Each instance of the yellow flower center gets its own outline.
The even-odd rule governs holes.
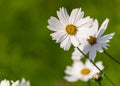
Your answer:
[[[67,25],[66,28],[66,32],[70,35],[75,35],[77,30],[77,27],[71,24],[69,25]]]
[[[85,68],[83,69],[79,72],[83,75],[87,75],[91,72],[89,68]]]
[[[90,36],[88,40],[87,38],[87,41],[90,42],[88,43],[92,45],[96,43],[96,38],[92,36]]]

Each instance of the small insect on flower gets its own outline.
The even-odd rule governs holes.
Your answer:
[[[109,49],[106,47],[110,45],[107,44],[109,43],[111,38],[113,38],[113,37],[115,33],[112,33],[102,36],[106,29],[109,21],[109,19],[105,19],[105,20],[102,24],[99,30],[98,27],[98,22],[99,21],[95,20],[92,27],[91,28],[93,29],[93,33],[92,34],[87,37],[89,38],[86,38],[82,44],[77,47],[85,54],[89,53],[89,58],[93,60],[95,59],[97,51],[99,52],[103,52],[103,49]],[[83,56],[76,47],[75,50],[72,55],[74,55],[72,56],[75,58],[73,58],[74,60],[79,58],[79,60],[82,56],[83,58]],[[80,54],[75,55],[77,54],[75,53],[79,53]],[[76,56],[78,57],[76,58],[74,56],[75,56]],[[77,55],[80,55],[78,56]]]
[[[85,12],[81,11],[81,8],[77,8],[72,10],[71,14],[69,16],[66,9],[62,7],[58,12],[57,10],[57,15],[59,19],[55,18],[56,17],[52,17],[48,20],[48,24],[50,25],[47,26],[49,30],[53,31],[55,32],[51,34],[51,35],[54,41],[55,39],[57,43],[60,43],[61,41],[60,47],[63,48],[65,49],[63,50],[69,50],[70,46],[73,45],[76,47],[77,46],[83,41],[83,37],[84,38],[90,34],[91,33],[92,33],[90,26],[91,27],[93,22],[93,18],[92,20],[89,16],[84,18],[83,19],[84,13]]]
[[[90,79],[92,79],[94,74],[99,73],[101,72],[88,60],[87,59],[85,63],[84,63],[81,61],[74,62],[72,66],[67,66],[66,70],[65,71],[66,75],[67,74],[65,77],[66,80],[70,82],[74,82],[78,80],[82,80],[82,81],[86,82]],[[101,61],[95,63],[102,71],[104,68],[104,67]]]

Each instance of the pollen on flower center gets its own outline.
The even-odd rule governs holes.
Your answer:
[[[83,75],[87,75],[91,72],[89,68],[85,68],[83,69],[79,72]]]
[[[69,24],[71,25],[67,25],[66,28],[66,32],[70,35],[75,35],[77,30],[77,27],[75,25]]]
[[[96,38],[92,36],[90,36],[88,40],[87,38],[87,41],[90,42],[88,43],[92,45],[96,43]]]

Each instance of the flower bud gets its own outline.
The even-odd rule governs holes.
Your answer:
[[[101,74],[97,73],[93,75],[93,79],[98,82],[100,82],[101,81],[103,77],[102,78]]]

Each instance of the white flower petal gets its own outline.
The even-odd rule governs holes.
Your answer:
[[[86,82],[91,78],[87,76],[83,76],[79,79],[85,82]]]
[[[71,24],[75,24],[78,20],[79,19],[80,20],[84,15],[84,14],[81,10],[81,8],[75,8],[77,9],[73,9],[69,18],[69,23]]]
[[[76,48],[75,48],[73,53],[72,54],[72,58],[74,61],[78,61],[84,57],[84,55]],[[85,54],[87,54],[91,47],[89,46],[91,45],[88,45],[82,44],[77,47]]]
[[[65,72],[65,73],[69,75],[72,74],[72,67],[71,66],[67,66]]]
[[[74,82],[78,80],[78,78],[71,76],[66,76],[63,78],[70,82]]]
[[[87,37],[88,39],[90,35],[91,37],[94,33],[92,29],[93,28],[89,28],[81,27],[83,28],[78,28],[78,30],[76,36],[76,37],[80,39],[78,39],[80,42],[84,40],[86,43]]]
[[[82,52],[81,54],[80,51],[76,48],[74,48],[74,52],[72,54],[72,60],[74,61],[78,61],[82,58],[83,58]],[[81,51],[82,49],[82,48],[85,46],[80,45],[79,48],[81,47]]]
[[[63,8],[60,8],[60,11],[57,11],[57,14],[60,21],[63,25],[67,25],[68,24],[68,20],[69,16],[65,8],[61,7]]]
[[[73,56],[71,57],[73,61],[78,61],[84,57],[77,56]]]
[[[113,37],[115,33],[110,33],[112,34],[108,34],[97,39],[97,42],[102,43],[100,44],[107,43],[109,42],[109,39],[113,38]]]
[[[93,48],[92,46],[89,52],[89,58],[92,60],[94,60],[96,56],[96,49],[93,45]]]
[[[71,45],[71,42],[69,34],[66,38],[67,39],[65,39],[61,42],[60,47],[64,49],[65,50],[69,50],[69,49]]]
[[[66,8],[62,7],[63,8],[62,11],[63,9],[63,14],[67,22],[69,20],[69,16],[67,12]]]
[[[96,61],[96,66],[100,69],[99,71],[94,65],[93,69],[93,73],[92,74],[100,73],[100,71],[101,70],[105,69],[104,68],[102,61],[98,61],[97,63]]]
[[[56,40],[57,44],[58,43],[64,40],[67,36],[66,32],[63,30],[55,32],[51,34],[49,35],[51,35],[53,40]]]
[[[103,44],[102,47],[106,49],[109,49],[106,47],[110,45],[109,44]]]
[[[70,38],[73,45],[76,47],[79,45],[79,41],[78,40],[75,36],[71,36]]]
[[[86,60],[85,64],[84,64],[86,68],[87,68],[87,67],[91,69],[91,66],[93,66],[89,59],[86,59]]]
[[[83,53],[86,54],[88,53],[91,48],[91,45],[87,44],[84,45],[83,43],[84,47],[83,48]]]
[[[21,86],[19,84],[19,80],[15,81],[16,82],[12,81],[10,82],[12,82],[12,86]]]
[[[73,65],[72,68],[73,66],[71,73],[72,71],[72,75],[78,78],[80,77],[80,73],[81,69],[85,68],[84,67],[84,64],[80,61],[74,61]]]
[[[96,50],[100,52],[103,52],[102,45],[98,43],[96,45],[95,43]]]
[[[10,82],[7,80],[5,79],[0,82],[0,86],[10,86]]]
[[[80,19],[77,23],[76,21],[76,26],[79,27],[91,27],[93,22],[93,18],[92,20],[89,16],[87,17],[86,17],[82,19]]]
[[[105,19],[100,28],[96,36],[99,37],[104,33],[107,28],[107,27],[109,20],[110,19]]]
[[[20,86],[30,86],[30,82],[25,80],[24,78],[23,78],[20,84]]]
[[[98,25],[99,27],[98,22],[96,18],[94,22],[93,21],[93,26],[91,27],[94,34],[96,34],[98,30]]]
[[[102,70],[104,69],[103,62],[101,61],[97,62],[96,61],[96,65]]]
[[[64,25],[60,23],[60,22],[57,18],[53,17],[52,17],[48,20],[48,24],[50,24],[46,27],[49,27],[47,28],[53,31],[57,31],[62,30],[66,27]]]
[[[84,14],[83,10],[82,12],[81,9],[82,8],[78,9],[78,11],[76,15],[75,23],[76,23],[81,19],[83,18]]]

